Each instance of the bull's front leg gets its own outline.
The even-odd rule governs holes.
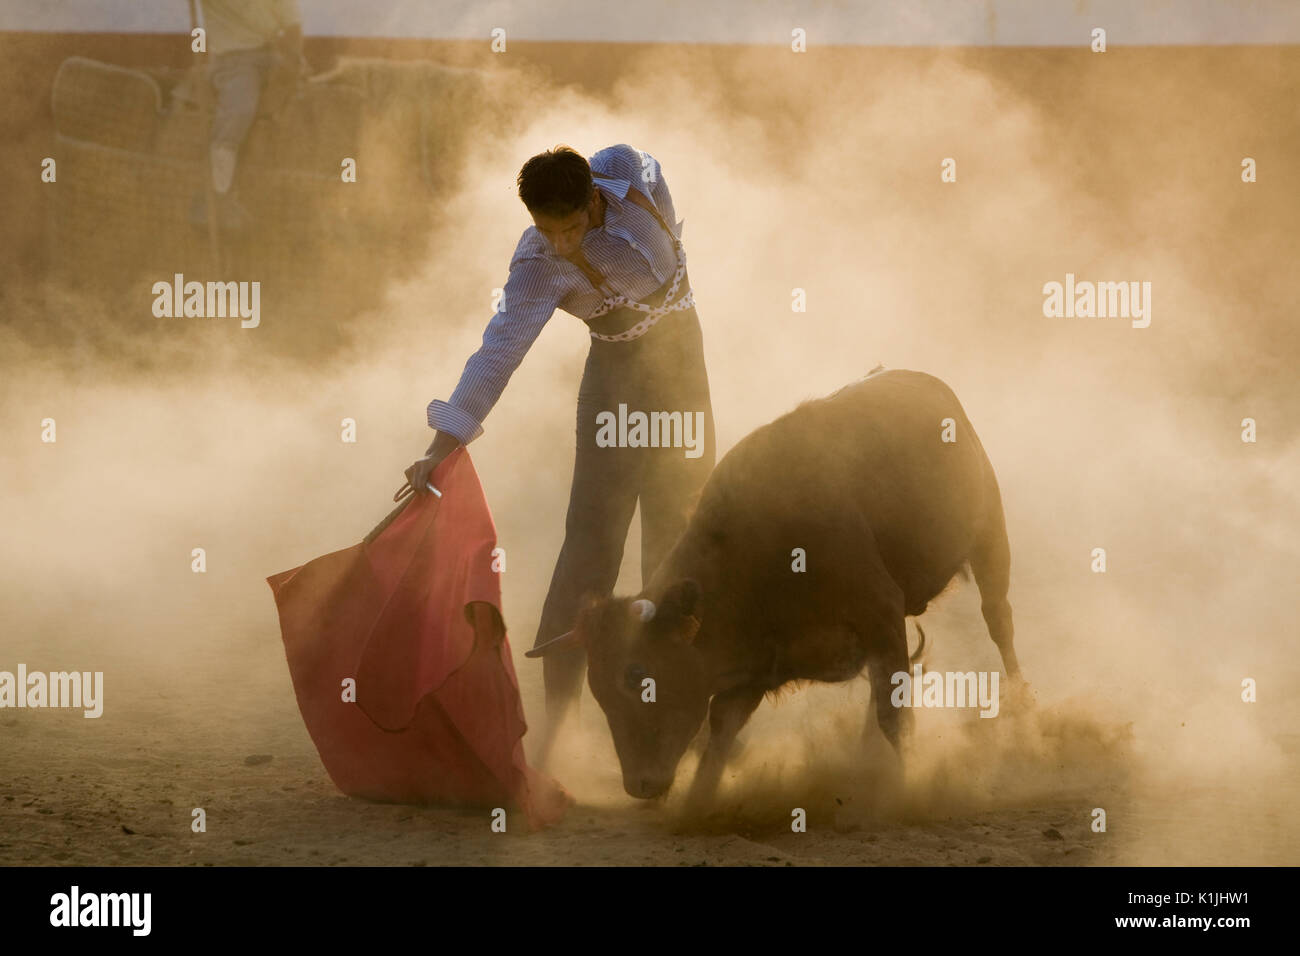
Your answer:
[[[705,752],[701,759],[688,795],[688,807],[697,810],[703,808],[712,801],[737,735],[762,700],[764,689],[746,686],[729,690],[714,696],[710,702],[709,717],[710,734]]]

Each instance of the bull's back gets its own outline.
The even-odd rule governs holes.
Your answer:
[[[990,507],[989,494],[996,494],[996,484],[991,482],[992,470],[978,437],[953,391],[939,379],[922,373],[902,370],[875,375],[828,400],[828,416],[846,429],[846,455],[857,472],[849,484],[876,537],[885,563],[905,587],[909,598],[922,606],[947,583],[968,557]]]
[[[911,370],[879,372],[821,399],[807,402],[748,436],[721,461],[709,483],[728,487],[733,521],[740,507],[769,519],[782,535],[797,533],[799,527],[853,528],[859,514],[866,522],[884,565],[903,590],[911,613],[918,613],[966,561],[997,489],[981,443],[952,390],[938,378]]]

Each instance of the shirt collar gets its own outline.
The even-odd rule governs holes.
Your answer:
[[[597,181],[600,186],[621,200],[626,198],[627,193],[631,186],[630,181],[625,180],[593,173],[593,181]]]

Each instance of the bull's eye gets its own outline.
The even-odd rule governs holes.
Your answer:
[[[643,679],[648,675],[644,668],[639,665],[640,664],[629,664],[625,672],[624,679],[626,688],[633,692],[637,693],[641,692]]]

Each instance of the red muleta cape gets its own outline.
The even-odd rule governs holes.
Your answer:
[[[466,449],[462,445],[441,462],[429,480],[444,494],[423,496],[410,503],[374,541],[322,556],[300,567],[267,578],[276,600],[286,655],[300,711],[331,780],[347,795],[388,802],[452,804],[523,810],[531,829],[559,821],[570,798],[559,784],[526,764],[522,743],[526,725],[502,615],[499,574],[491,568],[496,532],[479,480]],[[355,702],[345,698],[347,679],[355,680]]]

